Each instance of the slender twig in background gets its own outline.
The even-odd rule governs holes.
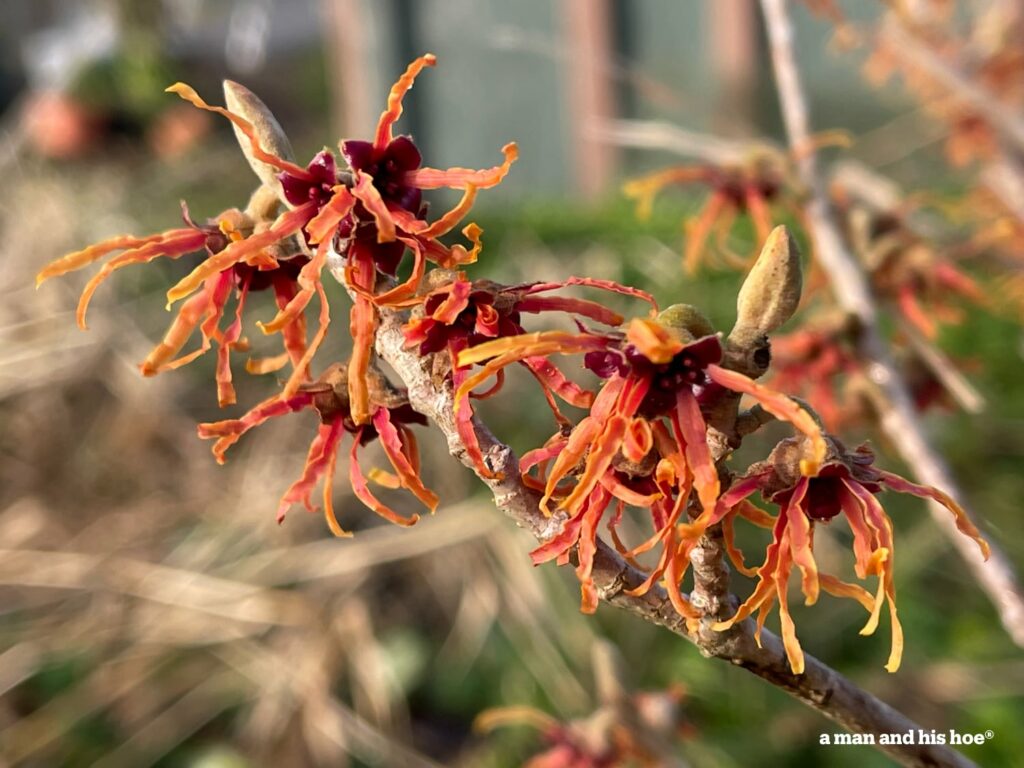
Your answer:
[[[1024,225],[1024,163],[1009,157],[1004,157],[987,164],[980,174],[980,180],[999,200],[1012,215]]]
[[[590,125],[587,129],[589,133],[611,145],[638,149],[661,150],[685,157],[697,158],[719,165],[733,164],[743,159],[755,145],[749,142],[726,140],[712,135],[684,130],[670,123],[642,120],[614,120]]]
[[[817,259],[835,288],[834,294],[841,307],[858,321],[860,349],[870,378],[881,392],[879,424],[911,469],[922,482],[942,489],[962,504],[963,497],[942,457],[931,444],[918,418],[906,385],[892,361],[879,330],[876,304],[864,274],[842,239],[812,147],[807,100],[793,50],[793,31],[785,0],[761,0],[767,26],[779,98],[790,143],[794,150],[799,175],[810,196],[806,206],[808,227],[815,243]],[[933,503],[930,507],[936,522],[946,534],[995,606],[1001,621],[1015,643],[1024,647],[1024,599],[1014,570],[1003,552],[994,547],[987,564],[970,541],[959,535],[947,512]],[[1019,126],[1023,138],[1024,126]]]
[[[980,182],[991,190],[1014,216],[1024,223],[1024,166],[1020,159],[1020,153],[1024,152],[1024,120],[1017,111],[1001,102],[995,93],[973,81],[963,60],[939,54],[922,39],[904,26],[896,16],[890,14],[881,26],[879,40],[895,55],[917,70],[924,73],[936,84],[977,112],[1002,137],[995,158],[984,166],[979,175]]]
[[[629,596],[625,591],[641,584],[645,576],[599,540],[592,574],[600,599],[665,628],[695,644],[703,655],[721,659],[747,670],[787,692],[845,728],[856,733],[905,733],[920,726],[812,656],[807,655],[804,675],[795,675],[791,670],[780,638],[766,630],[762,632],[760,647],[754,639],[753,622],[749,620],[727,632],[690,632],[684,619],[675,611],[664,589],[656,586],[642,596]],[[456,428],[452,384],[433,375],[433,359],[406,348],[402,313],[382,308],[376,339],[376,351],[392,368],[408,391],[410,404],[443,432],[451,454],[476,473],[492,492],[496,507],[543,542],[555,534],[565,519],[564,514],[545,517],[539,509],[540,495],[522,483],[518,460],[511,448],[499,441],[480,420],[473,418],[479,446],[495,477],[483,477],[469,457]],[[907,766],[973,766],[972,762],[948,746],[919,744],[878,746],[898,762]],[[332,252],[328,263],[335,278],[344,285],[344,257]]]
[[[957,96],[977,112],[1006,138],[1016,144],[1020,149],[1024,149],[1024,118],[1005,107],[993,93],[964,75],[956,63],[947,62],[905,29],[895,17],[890,16],[883,24],[880,33],[880,38],[887,48]]]

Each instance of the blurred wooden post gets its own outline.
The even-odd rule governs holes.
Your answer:
[[[614,93],[609,76],[612,61],[610,0],[563,0],[563,24],[567,55],[564,60],[568,107],[567,124],[571,145],[571,172],[574,191],[586,200],[595,200],[605,193],[613,179],[616,164],[615,149],[598,138],[596,127],[615,117]]]
[[[345,137],[370,135],[378,117],[373,113],[370,96],[375,84],[373,75],[367,68],[370,52],[366,50],[366,26],[370,21],[364,12],[362,0],[321,0],[321,13],[324,26],[324,44],[328,69],[326,76],[329,94],[331,127],[340,136]]]
[[[756,124],[758,68],[763,59],[758,31],[758,10],[755,0],[717,0],[706,5],[711,65],[715,80],[715,132],[723,135],[733,137],[748,136]]]

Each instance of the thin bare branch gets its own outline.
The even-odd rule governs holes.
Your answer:
[[[835,289],[834,294],[843,309],[858,321],[860,334],[860,351],[870,379],[881,390],[879,424],[920,481],[942,489],[963,505],[964,494],[957,486],[944,460],[932,445],[919,420],[906,385],[892,361],[879,330],[876,303],[863,272],[843,241],[827,192],[810,139],[808,105],[793,51],[793,31],[785,0],[761,0],[767,27],[780,102],[790,143],[796,153],[798,174],[810,195],[806,207],[807,223],[814,241],[819,262]],[[972,541],[958,534],[952,518],[945,509],[934,503],[930,505],[933,517],[967,565],[998,611],[1001,621],[1015,643],[1024,647],[1024,598],[1014,569],[1004,553],[994,546],[989,561],[985,562]]]
[[[664,151],[684,157],[698,159],[718,165],[736,164],[749,154],[754,146],[763,146],[764,142],[751,143],[727,140],[708,134],[685,130],[669,123],[643,120],[616,120],[593,124],[587,129],[592,135],[610,145],[629,148]]]
[[[918,38],[907,31],[895,16],[890,15],[882,25],[879,36],[886,48],[941,85],[968,105],[985,119],[1007,139],[1013,142],[1019,148],[1024,149],[1024,119],[999,101],[997,96],[965,75],[958,62],[945,60]]]

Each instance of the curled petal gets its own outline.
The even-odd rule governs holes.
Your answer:
[[[246,362],[245,366],[247,373],[255,375],[262,375],[279,371],[289,362],[289,354],[286,352],[272,357],[258,358],[249,358]]]
[[[571,493],[559,505],[571,512],[593,491],[610,467],[613,460],[621,447],[623,438],[628,425],[628,419],[618,415],[613,415],[592,442],[583,471]]]
[[[770,472],[746,477],[736,482],[721,494],[716,504],[714,513],[705,525],[713,525],[722,520],[728,512],[736,508],[738,513],[745,517],[743,504],[746,499],[761,487]],[[753,509],[768,518],[769,523],[765,527],[771,528],[776,520],[755,507]],[[756,524],[761,525],[757,520],[751,520]]]
[[[904,643],[901,623],[898,618],[895,597],[894,562],[894,546],[892,525],[890,520],[874,495],[858,483],[851,483],[847,485],[860,499],[864,504],[867,520],[878,531],[880,546],[874,557],[879,560],[879,594],[876,600],[876,607],[879,602],[883,592],[889,607],[891,630],[891,651],[885,667],[889,672],[895,672],[900,667]],[[878,622],[878,612],[877,607],[860,634],[872,634]]]
[[[680,341],[664,326],[652,320],[640,318],[634,318],[628,326],[626,336],[628,341],[635,346],[640,353],[653,363],[658,364],[668,363],[684,348],[684,344]]]
[[[498,311],[492,305],[482,304],[477,307],[477,315],[474,327],[474,332],[480,335],[493,338],[499,336],[499,325],[501,317]]]
[[[315,289],[320,301],[320,308],[318,328],[302,357],[298,362],[283,389],[283,396],[288,397],[295,393],[300,385],[309,378],[308,369],[316,352],[326,335],[330,321],[330,307],[322,284],[318,280],[315,285]],[[355,411],[353,407],[353,418],[355,419]]]
[[[524,294],[528,295],[577,285],[586,287],[590,287],[640,299],[650,304],[654,313],[659,308],[653,295],[640,289],[625,285],[609,280],[594,278],[572,276],[562,282],[543,282],[529,284],[523,287]]]
[[[76,314],[76,318],[79,328],[86,330],[86,315],[89,303],[97,288],[115,271],[130,264],[146,263],[163,256],[175,259],[185,254],[200,250],[205,246],[206,235],[200,231],[191,229],[181,229],[175,235],[152,241],[117,255],[105,264],[98,273],[89,280],[81,295]]]
[[[723,211],[728,209],[729,203],[725,195],[720,192],[715,192],[711,196],[700,213],[695,219],[687,221],[684,229],[686,240],[686,244],[683,257],[684,269],[687,275],[693,275],[697,272],[700,262],[700,253],[707,243],[708,238],[715,223]]]
[[[649,494],[644,494],[631,489],[620,480],[614,472],[607,472],[600,479],[600,485],[614,497],[631,506],[639,508],[650,508],[654,503],[663,498],[663,494],[659,490]]]
[[[217,439],[212,450],[219,464],[225,463],[225,451],[248,431],[272,418],[299,411],[312,405],[313,397],[311,393],[301,392],[290,398],[283,398],[279,395],[275,395],[259,404],[240,418],[199,424],[197,430],[200,439]]]
[[[472,247],[469,251],[463,244],[455,244],[450,249],[434,238],[425,238],[419,235],[415,235],[424,251],[426,258],[431,262],[444,268],[453,269],[476,261],[482,249],[482,235],[483,231],[476,223],[471,223],[462,229],[462,233],[470,242]]]
[[[327,450],[328,462],[324,477],[323,496],[325,521],[334,536],[341,538],[350,538],[353,534],[342,529],[335,514],[333,503],[333,485],[340,439]]]
[[[413,318],[403,325],[404,348],[413,348],[421,345],[428,339],[430,332],[438,325],[432,318]]]
[[[652,449],[654,441],[652,429],[646,419],[634,418],[630,424],[623,443],[623,455],[627,460],[638,463],[643,460]]]
[[[468,371],[464,368],[454,367],[452,373],[453,387],[456,391],[455,398],[454,412],[456,429],[466,450],[467,455],[472,462],[478,473],[487,478],[492,478],[496,474],[488,467],[481,450],[473,421],[474,413],[470,399],[473,393],[470,388],[464,388],[463,385],[468,378]],[[460,339],[449,343],[448,347],[450,356],[456,359],[459,349],[464,347],[465,341]]]
[[[465,188],[464,193],[460,201],[452,208],[435,221],[421,231],[416,233],[425,238],[435,238],[446,234],[456,227],[461,220],[469,213],[475,201],[477,193],[477,187],[469,183]]]
[[[559,557],[570,550],[575,545],[579,538],[585,510],[582,510],[578,515],[566,521],[561,531],[552,538],[530,553],[531,560],[535,566]]]
[[[418,442],[412,430],[408,426],[401,424],[397,424],[396,427],[399,433],[402,453],[405,455],[414,473],[418,476],[421,470],[421,465],[418,446]]]
[[[309,202],[292,210],[282,213],[268,229],[251,235],[247,238],[230,243],[224,250],[207,258],[189,274],[167,292],[168,303],[172,303],[189,295],[210,275],[224,271],[243,261],[249,256],[294,234],[300,230],[315,212],[315,202]]]
[[[321,477],[333,466],[340,439],[344,433],[343,423],[339,418],[328,424],[321,424],[316,437],[311,444],[302,475],[287,489],[280,502],[277,515],[278,523],[282,522],[288,510],[293,504],[301,503],[310,511],[317,511],[311,500],[311,495]]]
[[[277,314],[269,323],[256,322],[264,334],[271,334],[281,330],[301,316],[315,293],[320,282],[322,270],[326,262],[327,254],[327,248],[318,248],[314,256],[302,267],[296,280],[300,289]]]
[[[222,107],[211,106],[204,101],[190,85],[179,82],[167,88],[165,92],[173,93],[201,109],[219,114],[225,117],[235,124],[250,141],[253,156],[262,161],[290,175],[306,181],[314,181],[313,176],[305,169],[264,150],[260,144],[254,128],[250,122],[242,117]]]
[[[464,279],[458,279],[446,288],[447,296],[438,306],[431,315],[432,319],[447,325],[454,324],[458,317],[469,305],[469,298],[472,291],[472,283]]]
[[[646,176],[628,181],[623,187],[623,193],[628,197],[637,200],[637,216],[642,219],[646,219],[650,217],[652,211],[654,198],[663,188],[671,184],[683,184],[707,179],[709,175],[708,166],[682,166],[661,170]]]
[[[801,477],[794,489],[788,503],[790,508],[788,515],[791,524],[788,528],[791,558],[802,573],[802,590],[806,599],[806,605],[813,605],[818,599],[820,588],[817,565],[812,551],[813,531],[810,519],[803,511],[802,504],[806,494],[809,482],[807,478]]]
[[[694,477],[694,485],[703,510],[701,518],[709,518],[714,514],[720,491],[720,483],[713,459],[707,444],[707,428],[695,397],[690,389],[684,388],[677,393],[677,408],[672,414],[673,425],[683,446],[687,463]],[[703,522],[699,519],[695,524],[699,526]]]
[[[365,506],[383,518],[395,524],[406,527],[413,525],[419,520],[419,515],[414,513],[407,517],[402,516],[378,500],[370,490],[361,469],[358,458],[358,452],[364,431],[361,427],[356,433],[350,451],[349,476],[351,486],[354,494]]]
[[[491,360],[481,370],[470,377],[463,384],[458,394],[464,394],[477,386],[498,370],[512,363],[536,356],[543,356],[556,353],[571,354],[603,348],[607,342],[603,338],[588,334],[577,335],[558,331],[548,331],[500,338],[460,351],[455,364],[460,367],[467,367],[475,363]]]
[[[350,332],[353,344],[348,373],[348,390],[352,415],[357,424],[366,424],[371,418],[367,378],[378,320],[378,314],[371,300],[363,293],[356,293],[350,313]],[[366,249],[353,247],[350,251],[348,268],[346,276],[350,286],[372,292],[376,276],[371,254]]]
[[[812,477],[816,475],[825,459],[827,448],[821,428],[813,417],[790,398],[769,388],[759,384],[743,374],[723,368],[716,364],[709,364],[706,370],[711,380],[730,390],[751,396],[767,411],[778,418],[789,422],[811,441],[811,456],[801,461],[801,471],[805,476]]]
[[[311,244],[319,244],[332,238],[340,222],[350,214],[355,203],[355,198],[345,186],[340,185],[333,188],[333,195],[327,203],[309,222],[305,228]]]
[[[356,171],[356,182],[352,189],[352,195],[361,202],[374,219],[377,230],[377,243],[393,242],[396,237],[396,229],[395,220],[374,184],[372,176],[360,171]]]
[[[602,428],[602,424],[591,416],[582,420],[571,433],[563,451],[558,455],[547,480],[547,486],[540,503],[540,508],[546,515],[550,516],[549,502],[558,490],[558,484],[570,471],[574,470],[586,454],[592,442],[596,439]]]
[[[734,515],[727,515],[723,520],[721,524],[723,535],[723,540],[726,551],[733,565],[739,572],[748,577],[752,577],[756,576],[756,570],[747,566],[742,552],[735,544],[734,525]]]
[[[616,405],[615,409],[617,413],[630,418],[636,414],[651,387],[652,379],[649,375],[639,376],[635,374],[631,374],[626,377],[625,385]]]
[[[681,452],[681,448],[661,421],[655,421],[652,426],[652,433],[655,445],[661,458],[656,469],[656,475],[658,482],[674,483],[678,479],[688,477],[690,473]]]
[[[533,467],[545,464],[558,456],[565,448],[567,443],[567,439],[557,439],[544,447],[526,452],[520,459],[520,472],[525,480],[529,478],[529,472]],[[543,466],[540,471],[540,482],[545,481]]]
[[[536,356],[527,358],[523,362],[543,385],[559,396],[564,401],[576,407],[583,408],[590,408],[594,401],[594,394],[571,381],[546,357]]]
[[[690,494],[690,485],[687,481],[679,490],[674,501],[670,497],[666,497],[664,501],[665,506],[671,502],[667,515],[654,513],[655,531],[653,535],[627,553],[630,557],[634,557],[652,549],[660,542],[666,541],[670,532],[674,532],[678,538],[681,528],[677,524],[688,503]],[[648,588],[661,576],[668,561],[668,557],[675,557],[680,547],[675,547],[673,552],[666,546],[663,552],[662,560],[658,567],[654,569],[648,582]],[[647,589],[628,592],[633,595],[642,595]],[[652,505],[652,512],[656,512],[660,507]],[[662,514],[665,507],[662,505]]]
[[[410,304],[419,304],[421,300],[415,295],[425,273],[426,259],[419,240],[411,238],[399,237],[398,240],[412,251],[414,257],[412,269],[408,278],[403,282],[385,292],[374,295],[372,299],[375,305],[381,307],[397,307],[406,306]]]
[[[412,87],[416,78],[424,68],[436,66],[436,56],[428,53],[412,61],[392,87],[387,100],[387,107],[379,119],[374,140],[374,149],[379,152],[384,150],[393,139],[392,128],[403,112],[402,102],[406,94]]]
[[[212,334],[204,333],[200,348],[177,360],[172,360],[181,350],[202,320],[204,315],[215,323],[220,320],[227,291],[231,286],[232,276],[228,272],[225,276],[215,275],[207,280],[202,291],[184,303],[162,340],[149,354],[140,367],[143,376],[152,376],[162,371],[176,368],[192,361],[210,349]]]
[[[729,629],[737,623],[744,620],[757,610],[767,601],[774,598],[775,586],[775,573],[780,561],[785,537],[788,547],[788,538],[785,534],[788,523],[788,517],[784,508],[777,517],[773,531],[773,538],[767,550],[764,562],[757,570],[758,582],[753,592],[730,619],[721,622],[717,622],[711,627],[716,631],[724,631]]]
[[[505,378],[505,373],[503,369],[497,372],[494,384],[486,390],[479,392],[471,392],[469,396],[474,399],[479,400],[489,399],[499,393],[504,386]]]
[[[689,565],[689,557],[681,556],[679,551],[680,543],[677,539],[677,534],[675,530],[670,529],[665,541],[665,546],[668,556],[664,572],[665,582],[670,601],[678,613],[690,621],[695,621],[699,619],[700,615],[690,602],[682,593],[681,584]]]
[[[306,319],[304,314],[299,314],[289,323],[284,326],[281,331],[285,355],[285,359],[282,366],[290,359],[293,367],[297,367],[307,351],[306,330]],[[275,301],[278,309],[283,311],[296,295],[298,286],[297,282],[283,276],[277,276],[273,282]]]
[[[889,556],[889,550],[882,547],[873,553],[869,567],[870,572],[877,573],[879,577],[877,591],[870,609],[870,616],[865,626],[861,629],[859,634],[866,636],[872,635],[877,629],[880,620],[881,610],[885,603],[885,564]]]
[[[221,408],[236,403],[236,396],[232,381],[232,373],[230,365],[230,351],[241,347],[242,320],[246,298],[248,293],[249,279],[246,279],[243,284],[239,287],[234,320],[219,340],[216,371],[216,379],[218,390],[218,402]],[[220,304],[220,313],[208,317],[202,328],[204,337],[214,334],[223,310],[223,304]],[[233,274],[225,273],[221,278],[221,282],[226,283],[229,290],[234,278]]]
[[[773,577],[775,597],[778,598],[781,633],[784,647],[792,672],[798,675],[803,674],[805,666],[805,659],[795,631],[795,625],[790,614],[788,602],[788,591],[787,587],[792,565],[788,550],[792,547],[789,541],[790,528],[783,533],[782,551],[780,552],[778,565]]]
[[[733,508],[737,515],[762,528],[771,529],[775,523],[775,518],[749,501],[743,500],[737,504]]]
[[[858,585],[847,583],[829,574],[819,572],[819,579],[822,590],[833,596],[854,599],[859,603],[870,613],[873,609],[873,601],[869,592]]]
[[[37,287],[50,278],[60,276],[79,269],[92,263],[113,251],[128,249],[134,250],[149,244],[166,240],[186,232],[196,232],[196,230],[175,229],[141,238],[128,235],[116,236],[64,256],[51,262],[36,275],[36,283]]]
[[[876,548],[876,543],[865,517],[864,504],[850,486],[849,481],[843,479],[839,499],[840,503],[853,535],[853,549],[855,557],[855,572],[858,578],[865,579],[870,572],[869,567],[872,555]]]
[[[560,311],[583,316],[606,325],[614,326],[621,325],[624,317],[596,302],[568,297],[548,297],[530,296],[517,301],[515,307],[517,311],[532,313],[538,313],[546,311]]]
[[[382,487],[392,490],[398,490],[402,487],[400,478],[393,473],[377,468],[371,468],[366,474],[370,481]]]
[[[588,614],[596,612],[599,599],[592,576],[594,556],[597,550],[597,532],[598,526],[609,500],[608,493],[599,487],[590,496],[582,516],[582,524],[577,545],[578,564],[576,572],[581,585],[581,612]]]
[[[947,494],[933,487],[915,484],[897,475],[879,470],[882,482],[889,488],[898,492],[911,494],[923,498],[930,499],[939,503],[952,513],[957,527],[960,532],[974,540],[978,545],[984,557],[988,559],[990,552],[989,546],[961,506]]]
[[[390,411],[386,408],[378,408],[373,417],[372,422],[377,431],[381,444],[403,487],[409,490],[433,513],[439,502],[438,496],[425,487],[416,469],[404,452],[402,441],[395,426],[390,419]]]
[[[503,180],[518,157],[518,147],[513,141],[502,148],[504,160],[501,165],[482,170],[474,170],[463,168],[452,168],[445,170],[426,168],[417,169],[406,174],[405,184],[421,189],[433,189],[440,188],[465,189],[471,185],[479,189],[487,189],[495,186]]]

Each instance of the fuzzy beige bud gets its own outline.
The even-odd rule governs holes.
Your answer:
[[[284,160],[293,160],[293,152],[289,141],[283,129],[268,107],[249,89],[234,81],[224,80],[223,87],[226,107],[252,124],[257,139],[262,149]],[[278,169],[258,159],[253,155],[250,141],[237,126],[232,126],[242,151],[253,170],[263,183],[273,189],[280,195],[280,184],[277,179]]]
[[[799,251],[796,244],[786,227],[778,225],[769,235],[758,258],[746,278],[739,292],[737,303],[737,321],[733,334],[740,332],[744,335],[765,334],[771,333],[790,319],[795,312],[800,301],[802,290],[802,274]]]

